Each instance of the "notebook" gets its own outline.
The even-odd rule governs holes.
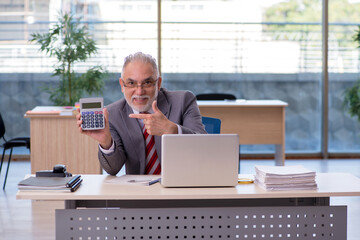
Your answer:
[[[239,136],[236,134],[184,134],[180,135],[174,134],[162,135],[161,181],[161,185],[165,187],[225,187],[237,185],[239,160]]]
[[[60,191],[71,192],[76,191],[79,186],[80,186],[82,181],[81,176],[82,175],[74,175],[76,176],[68,177],[35,177],[31,176],[23,180],[18,183],[18,189],[21,190],[28,190],[49,191],[53,190],[56,191]]]

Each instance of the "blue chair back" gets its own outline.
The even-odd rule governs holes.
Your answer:
[[[205,130],[210,134],[220,134],[221,122],[221,120],[216,118],[206,117],[202,117],[202,122],[205,126]]]

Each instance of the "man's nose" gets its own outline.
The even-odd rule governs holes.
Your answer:
[[[140,95],[144,93],[144,89],[143,89],[142,85],[137,85],[136,88],[135,93],[138,95]]]

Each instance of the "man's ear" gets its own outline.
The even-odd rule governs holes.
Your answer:
[[[119,78],[119,83],[121,87],[121,90],[124,94],[124,87],[122,78]]]

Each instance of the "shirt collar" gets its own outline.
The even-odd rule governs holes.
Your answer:
[[[135,114],[139,114],[140,112],[132,108],[133,113]],[[155,113],[154,112],[152,108],[147,111],[148,112],[151,114]]]

